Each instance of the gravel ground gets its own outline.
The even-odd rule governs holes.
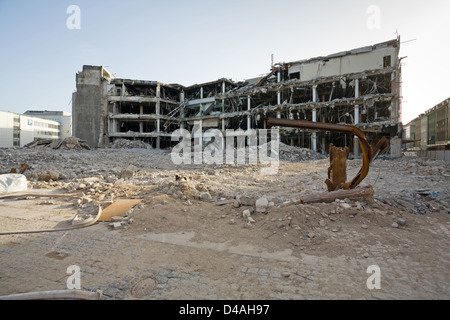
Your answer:
[[[260,174],[261,165],[173,165],[169,151],[146,148],[116,148],[91,150],[13,149],[0,149],[0,172],[6,173],[26,162],[31,167],[25,172],[28,182],[28,194],[73,194],[79,198],[59,198],[25,197],[17,199],[0,199],[0,232],[19,230],[39,230],[61,226],[78,213],[94,215],[98,206],[104,208],[122,198],[142,199],[141,203],[117,219],[116,228],[109,222],[101,222],[85,228],[67,231],[0,235],[0,295],[66,289],[71,275],[66,269],[74,264],[80,268],[81,289],[88,291],[102,290],[104,300],[174,300],[187,299],[202,300],[255,299],[260,300],[347,299],[450,299],[449,195],[450,165],[444,162],[405,157],[398,159],[378,159],[373,162],[369,174],[360,186],[372,185],[376,193],[370,198],[338,200],[330,203],[300,204],[300,196],[325,192],[329,160],[320,155],[302,159],[302,151],[291,147],[284,150],[277,175],[265,176]],[[361,165],[360,160],[348,160],[347,177],[354,177]],[[380,274],[380,288],[373,288],[372,274],[370,266],[377,266]]]

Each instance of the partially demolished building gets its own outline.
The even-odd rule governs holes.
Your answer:
[[[203,131],[214,127],[223,131],[227,129],[267,129],[267,119],[271,117],[306,120],[330,123],[352,124],[363,130],[370,141],[375,144],[383,136],[390,137],[401,136],[401,60],[399,56],[400,38],[386,42],[306,60],[275,64],[265,76],[238,82],[223,78],[210,82],[186,87],[179,84],[165,84],[161,82],[116,78],[102,66],[83,66],[83,70],[76,74],[77,91],[72,95],[73,135],[87,141],[91,147],[102,147],[118,138],[145,140],[157,148],[172,147],[171,133],[178,128],[192,129],[195,122],[199,122]],[[327,153],[329,143],[339,146],[349,146],[355,155],[359,153],[357,140],[347,134],[320,132],[295,128],[280,128],[281,142]]]

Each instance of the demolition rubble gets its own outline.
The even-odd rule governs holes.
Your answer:
[[[169,150],[155,149],[141,141],[130,141],[123,143],[117,140],[111,148],[89,150],[73,147],[83,145],[79,140],[66,141],[48,144],[37,142],[23,149],[6,149],[0,150],[1,157],[0,172],[9,173],[11,169],[27,163],[27,169],[23,173],[27,178],[29,191],[40,189],[59,189],[71,194],[77,193],[82,194],[82,204],[89,203],[101,204],[112,203],[119,198],[144,198],[143,204],[149,203],[156,194],[163,194],[182,201],[186,205],[192,205],[192,201],[223,202],[230,203],[237,211],[241,207],[252,207],[252,211],[270,213],[270,208],[292,205],[300,205],[300,197],[325,191],[326,170],[330,162],[325,155],[306,149],[279,144],[280,166],[278,174],[274,176],[263,176],[259,174],[262,165],[257,164],[235,165],[193,165],[172,165]],[[365,185],[373,184],[375,190],[373,198],[379,205],[402,211],[406,214],[425,214],[441,210],[448,211],[448,192],[444,186],[450,176],[450,166],[445,162],[405,157],[400,159],[377,159]],[[349,160],[349,172],[356,172],[361,160]],[[350,207],[364,211],[363,207],[356,202],[346,199],[346,203],[351,202]],[[366,211],[370,211],[370,206],[366,204]],[[408,182],[414,179],[414,185]]]
[[[83,290],[91,293],[103,291],[102,299],[117,299],[242,298],[241,294],[253,299],[300,299],[320,295],[331,298],[357,297],[362,298],[449,298],[448,293],[440,284],[446,281],[448,266],[445,262],[445,254],[448,250],[449,189],[450,167],[448,162],[403,156],[399,158],[379,157],[373,160],[366,178],[355,190],[372,189],[368,196],[307,203],[300,200],[329,193],[325,184],[331,159],[320,153],[280,143],[278,172],[273,175],[260,175],[264,164],[173,164],[170,149],[158,149],[131,141],[126,143],[115,140],[114,146],[89,150],[84,148],[51,148],[38,143],[33,147],[0,149],[0,172],[6,174],[14,171],[26,177],[27,191],[0,195],[0,204],[4,209],[0,215],[0,236],[2,258],[10,262],[8,267],[2,265],[1,295],[35,291],[50,286],[44,282],[52,277],[54,267],[39,269],[44,280],[36,281],[26,276],[16,277],[16,270],[25,270],[29,257],[45,266],[50,260],[58,263],[57,268],[67,268],[66,264],[79,264],[88,269],[84,275]],[[342,291],[340,283],[326,267],[331,264],[345,281],[355,281],[362,266],[380,263],[387,277],[400,278],[404,273],[393,266],[409,265],[408,271],[421,286],[417,287],[409,281],[400,287],[390,286],[390,293],[374,293],[355,284]],[[356,175],[361,166],[361,159],[347,159],[347,177]],[[415,261],[422,261],[421,266],[430,272],[414,271]],[[32,252],[25,250],[36,242],[40,244]],[[31,237],[30,232],[39,233],[39,238]],[[154,263],[142,257],[156,257]],[[132,288],[146,284],[142,291]],[[14,245],[27,240],[27,246]],[[57,282],[49,287],[59,287]],[[238,289],[241,282],[245,288]]]

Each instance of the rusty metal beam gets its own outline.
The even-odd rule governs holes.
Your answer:
[[[267,122],[267,127],[275,126],[286,127],[303,128],[322,131],[328,131],[348,133],[352,134],[358,137],[361,148],[363,152],[362,157],[363,162],[362,167],[354,178],[349,182],[344,184],[343,189],[352,189],[362,182],[362,181],[367,175],[369,171],[369,166],[372,159],[373,158],[372,149],[363,131],[356,127],[351,125],[333,124],[300,120],[281,119],[275,118],[269,118]]]

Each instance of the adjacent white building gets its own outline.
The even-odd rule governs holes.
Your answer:
[[[24,113],[25,116],[29,116],[38,117],[44,119],[56,121],[60,124],[60,134],[59,138],[64,139],[72,136],[72,116],[68,113],[62,111],[34,110],[29,110]]]
[[[56,121],[30,116],[23,115],[5,111],[0,111],[0,148],[18,147],[22,147],[31,142],[39,138],[50,139],[58,139],[60,136],[60,124]]]

